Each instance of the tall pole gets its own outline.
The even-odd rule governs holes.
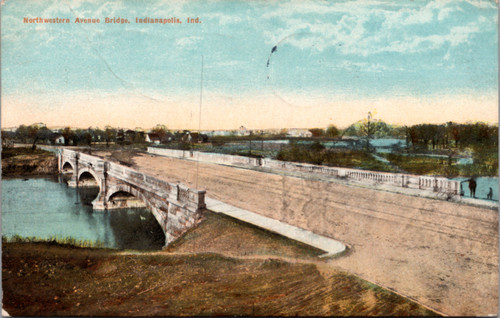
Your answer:
[[[202,100],[203,80],[203,73],[204,59],[202,54],[201,59],[201,67],[200,86],[200,92],[199,111],[199,121],[198,138],[201,138],[201,120]],[[199,164],[199,151],[198,151],[196,179],[196,189],[198,189],[198,184]]]

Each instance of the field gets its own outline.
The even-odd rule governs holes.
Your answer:
[[[52,153],[38,149],[32,151],[31,148],[4,148],[2,151],[2,176],[19,176],[42,175],[52,174],[57,172],[57,160],[53,153]]]
[[[408,173],[420,175],[437,175],[451,178],[461,176],[459,177],[484,176],[497,176],[498,157],[495,160],[495,156],[490,154],[483,159],[484,164],[458,164],[456,159],[440,158],[436,157],[395,154],[390,153],[388,154],[380,154],[383,156],[394,165]]]

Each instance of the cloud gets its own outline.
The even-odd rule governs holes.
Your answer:
[[[106,2],[99,7],[94,11],[95,16],[101,17],[114,16],[117,11],[122,7],[121,3],[116,1],[115,2],[111,1],[110,2]]]
[[[383,2],[371,1],[333,3],[329,6],[317,3],[296,4],[296,6],[281,4],[276,9],[262,15],[276,25],[276,19],[280,20],[284,26],[271,30],[264,30],[263,34],[267,44],[274,45],[282,41],[301,49],[315,49],[320,52],[326,49],[335,47],[340,53],[365,56],[373,54],[386,52],[413,53],[439,49],[446,45],[456,46],[465,43],[470,39],[471,35],[493,26],[491,19],[487,19],[484,15],[490,11],[477,14],[466,15],[462,7],[467,2],[449,1],[433,1],[424,6],[405,3],[397,7],[393,5],[384,8]],[[481,1],[475,4],[487,8]],[[450,16],[455,16],[454,20],[448,21]],[[312,12],[316,15],[311,18]],[[459,14],[461,19],[456,19]]]
[[[234,14],[230,15],[219,13],[212,13],[211,15],[210,13],[210,18],[213,19],[218,20],[219,25],[226,26],[224,25],[232,24],[236,24],[241,22],[242,20],[241,18],[235,15]]]
[[[375,51],[376,53],[387,52],[413,53],[418,52],[423,52],[429,50],[435,50],[442,47],[446,44],[453,46],[456,46],[460,44],[465,43],[469,40],[471,35],[480,31],[479,27],[474,23],[469,23],[467,26],[453,27],[448,34],[442,35],[417,36],[405,41],[392,41],[389,46],[382,47]]]
[[[190,36],[186,37],[180,38],[175,41],[176,46],[179,48],[183,48],[192,46],[196,43],[203,40],[203,38],[199,36]]]
[[[498,4],[498,1],[495,1],[495,4],[493,4],[493,1],[483,0],[466,0],[466,2],[478,8],[485,9],[496,9]]]
[[[44,69],[53,61],[54,66],[67,65],[71,70],[76,65],[85,65],[84,70],[93,70],[96,75],[72,76],[78,72],[69,72],[70,80],[63,82],[48,72],[38,79],[55,87],[77,86],[94,87],[90,79],[101,81],[110,89],[123,86],[122,81],[99,76],[109,68],[137,88],[165,86],[175,90],[193,86],[197,81],[181,76],[192,77],[185,69],[198,69],[200,52],[204,54],[207,68],[214,68],[205,74],[208,82],[223,92],[267,90],[271,81],[265,76],[271,71],[265,67],[271,48],[278,44],[278,55],[275,59],[275,69],[283,66],[282,80],[274,82],[286,89],[310,89],[315,86],[326,88],[337,85],[339,90],[352,92],[359,87],[359,91],[368,91],[376,84],[381,93],[400,83],[402,75],[419,72],[418,81],[429,79],[429,86],[445,82],[451,87],[459,78],[469,78],[472,62],[483,68],[478,71],[489,72],[484,65],[497,65],[491,45],[496,39],[496,11],[481,2],[475,4],[486,8],[480,9],[463,0],[443,1],[378,1],[374,0],[289,2],[245,2],[200,4],[192,1],[151,1],[143,8],[135,1],[122,0],[89,2],[78,0],[41,0],[42,4],[35,3],[19,7],[7,4],[2,7],[4,58],[12,67],[29,61],[31,66],[8,73],[11,87],[24,87],[23,76],[31,70]],[[23,25],[21,16],[32,13],[66,17],[91,15],[139,17],[201,16],[203,24],[196,26],[164,27],[131,23],[123,28],[101,25]],[[55,62],[52,55],[56,48],[62,52],[65,60]],[[401,90],[416,91],[412,86],[409,90],[403,82]],[[455,67],[453,72],[438,72],[429,70],[448,70]],[[469,54],[470,59],[463,59],[464,54]],[[168,71],[173,76],[161,76]],[[382,77],[375,73],[387,72]],[[439,77],[440,81],[436,84],[433,80]]]
[[[480,30],[476,23],[470,23],[466,26],[461,26],[453,27],[450,31],[449,35],[446,38],[447,42],[448,40],[452,46],[456,46],[462,43],[464,43],[468,41],[471,34],[478,33]]]
[[[350,72],[361,72],[380,73],[391,70],[395,70],[396,69],[379,63],[360,62],[348,61],[343,61],[338,63],[324,63],[324,65],[330,68],[335,69],[339,69],[344,70]],[[396,70],[405,70],[402,68],[398,68]]]
[[[438,17],[437,17],[439,21],[442,21],[446,19],[453,11],[453,9],[449,8],[445,8],[439,11],[441,12],[438,13]]]
[[[296,0],[295,1],[281,2],[274,8],[266,8],[266,11],[260,16],[264,19],[285,17],[289,17],[297,14],[304,15],[310,14],[327,15],[338,13],[344,13],[349,12],[355,15],[361,16],[363,14],[369,11],[376,10],[381,6],[389,8],[393,7],[398,9],[399,5],[395,2],[368,0],[362,0],[330,2],[325,1],[319,2],[315,2],[309,1],[307,2]]]

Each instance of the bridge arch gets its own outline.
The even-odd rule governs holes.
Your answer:
[[[71,162],[69,161],[65,161],[62,166],[62,172],[65,173],[73,173],[74,169],[74,168]]]
[[[79,169],[77,178],[79,182],[83,181],[82,176],[88,175],[88,174],[92,176],[95,180],[97,185],[100,189],[101,182],[100,178],[96,175],[95,171],[87,167],[82,167],[84,168]]]
[[[109,205],[112,201],[112,197],[117,194],[121,192],[127,193],[130,194],[139,200],[143,202],[147,209],[152,209],[152,205],[146,198],[142,192],[129,185],[123,184],[118,184],[109,188],[106,195],[106,201]]]

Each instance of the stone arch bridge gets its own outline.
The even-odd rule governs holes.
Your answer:
[[[94,210],[110,210],[131,207],[145,207],[151,210],[164,232],[167,245],[177,239],[185,232],[200,222],[205,208],[205,191],[192,189],[180,184],[166,182],[129,168],[108,161],[101,158],[66,149],[62,149],[58,154],[58,169],[60,173],[72,174],[67,184],[72,187],[93,186],[99,186],[99,194],[92,203]]]

